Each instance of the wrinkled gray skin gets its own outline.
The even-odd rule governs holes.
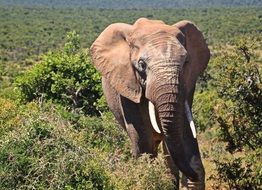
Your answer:
[[[157,149],[161,141],[163,141],[165,153],[168,155],[168,162],[171,169],[176,178],[178,178],[178,171],[176,167],[188,178],[187,189],[204,189],[205,177],[204,167],[201,161],[197,140],[193,136],[186,118],[184,103],[187,100],[191,109],[196,80],[206,67],[209,60],[210,54],[208,48],[202,35],[195,25],[188,21],[182,21],[172,26],[167,25],[161,21],[153,21],[142,18],[138,20],[132,25],[120,23],[109,25],[100,35],[92,45],[91,50],[94,65],[102,74],[102,81],[104,93],[109,107],[122,127],[127,131],[132,145],[132,153],[136,157],[143,153],[148,153],[157,156]],[[154,103],[158,125],[162,134],[155,132],[150,121],[148,107],[148,101]]]

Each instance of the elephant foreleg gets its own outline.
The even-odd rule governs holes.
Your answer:
[[[137,104],[124,97],[120,96],[120,99],[123,116],[127,132],[131,141],[132,147],[132,152],[135,157],[136,157],[143,153],[147,153],[152,155],[153,157],[156,156],[156,146],[154,142],[152,128],[150,125],[150,119],[145,115],[149,115],[144,111],[147,110],[147,102],[142,100],[141,99],[142,103]]]
[[[119,93],[111,86],[108,80],[105,79],[107,78],[102,77],[102,85],[104,93],[107,103],[108,106],[110,110],[114,115],[120,126],[125,130],[127,130],[126,129],[123,116],[122,114],[120,101],[119,97]]]

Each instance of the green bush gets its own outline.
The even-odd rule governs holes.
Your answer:
[[[250,42],[242,39],[234,46],[234,50],[226,52],[218,57],[213,61],[217,63],[217,69],[218,71],[215,76],[217,93],[219,99],[214,106],[213,113],[219,128],[219,138],[223,141],[227,143],[226,150],[231,154],[230,158],[218,158],[214,159],[217,172],[217,180],[227,184],[230,189],[261,189],[262,166],[261,161],[262,154],[261,150],[262,142],[262,132],[261,128],[262,118],[262,98],[261,67],[258,63],[258,59],[252,54]]]
[[[130,159],[126,161],[119,155],[112,160],[111,161],[111,167],[113,171],[110,176],[112,180],[112,182],[118,190],[127,189],[134,190],[132,189],[147,190],[157,190],[161,189],[170,190],[175,188],[174,186],[173,179],[170,172],[166,167],[166,161],[163,155],[159,155],[156,159],[152,160],[148,155],[144,155],[136,160]]]
[[[43,56],[42,61],[34,65],[30,70],[26,72],[16,80],[16,85],[20,92],[21,100],[27,102],[36,99],[40,101],[47,100],[52,100],[74,110],[79,110],[91,115],[95,115],[98,114],[97,105],[96,105],[102,94],[100,79],[100,76],[92,65],[88,52],[83,52],[80,48],[80,37],[74,32],[69,32],[67,36],[67,41],[64,46],[64,50],[57,52],[50,52]]]
[[[3,125],[6,130],[2,134],[0,142],[0,189],[69,189],[91,189],[95,190],[128,189],[163,189],[171,189],[173,186],[172,180],[162,156],[153,161],[146,155],[137,160],[132,158],[130,154],[128,139],[125,133],[117,128],[111,114],[103,114],[103,118],[91,117],[87,117],[80,114],[69,112],[63,107],[48,103],[41,104],[33,102],[23,105],[16,105],[8,100],[1,100],[4,105],[5,111],[0,112],[0,117],[5,119]],[[8,130],[9,124],[16,124],[15,130],[12,129]],[[19,114],[19,122],[16,122],[16,118]]]
[[[214,160],[215,165],[217,174],[210,177],[218,183],[212,185],[214,188],[219,189],[219,184],[227,183],[225,184],[230,188],[228,189],[233,189],[254,190],[261,189],[262,185],[262,174],[261,169],[262,171],[261,164],[259,167],[258,162],[261,162],[261,152],[259,153],[253,153],[249,152],[249,155],[245,157],[238,157],[231,159]]]
[[[218,69],[219,71],[216,77],[216,87],[218,95],[221,100],[216,106],[215,111],[215,116],[220,126],[222,138],[228,142],[228,150],[232,152],[236,150],[241,150],[245,145],[252,149],[260,148],[262,144],[262,133],[261,129],[262,117],[262,90],[261,75],[259,69],[260,65],[256,63],[256,57],[252,56],[251,51],[251,47],[248,47],[248,42],[243,43],[240,39],[239,44],[235,46],[235,51],[226,53],[222,56],[218,57],[216,61],[220,63]]]
[[[66,120],[59,116],[61,112],[57,110],[51,103],[41,108],[36,103],[31,103],[24,106],[17,107],[17,111],[21,118],[21,122],[17,124],[16,130],[6,131],[0,142],[0,189],[92,189],[113,189],[110,180],[106,165],[107,156],[100,149],[98,145],[94,146],[92,142],[96,137],[85,139],[92,130],[91,126],[95,123],[101,122],[101,119],[89,119],[85,126],[81,126],[82,131]],[[0,116],[6,118],[3,126],[8,127],[7,123],[11,122],[16,117],[15,112],[11,110],[12,106],[6,106],[11,112],[1,112]],[[106,144],[102,140],[111,138],[111,136],[97,137],[101,138],[101,144]],[[122,141],[126,140],[122,136]],[[112,147],[110,151],[114,151]]]

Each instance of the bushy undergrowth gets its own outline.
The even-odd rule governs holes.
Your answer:
[[[262,132],[261,128],[262,120],[262,97],[261,66],[259,59],[252,50],[254,45],[250,39],[239,39],[234,46],[219,53],[211,60],[212,69],[207,71],[211,76],[213,82],[210,83],[200,91],[196,92],[194,112],[196,113],[197,123],[204,130],[212,128],[213,134],[215,128],[216,138],[219,140],[217,144],[224,144],[221,141],[225,142],[225,146],[222,147],[223,151],[218,151],[214,149],[210,155],[215,166],[216,172],[211,175],[211,178],[218,183],[212,186],[219,189],[226,185],[230,189],[260,189],[262,186],[262,169],[261,160],[262,154],[261,150],[262,142]]]
[[[240,40],[237,44],[234,51],[226,53],[215,60],[219,64],[217,68],[221,71],[216,76],[216,89],[218,93],[218,97],[222,100],[216,105],[215,112],[215,116],[221,129],[221,135],[228,143],[227,150],[232,152],[243,149],[246,145],[249,148],[254,150],[262,146],[262,132],[261,128],[262,118],[262,84],[260,71],[261,65],[258,64],[256,59],[252,53],[247,41]]]
[[[256,152],[249,151],[247,155],[243,156],[234,156],[232,160],[232,155],[228,158],[221,158],[220,160],[217,158],[213,160],[215,164],[216,168],[216,173],[212,174],[210,178],[211,179],[217,182],[211,186],[215,189],[219,189],[222,185],[226,184],[229,189],[233,189],[254,190],[261,189],[262,185],[262,181],[261,166],[260,164],[262,160],[261,159],[261,150],[259,150]]]
[[[136,161],[130,156],[129,145],[124,131],[117,128],[111,114],[104,114],[103,118],[92,117],[88,117],[69,112],[63,107],[48,103],[41,106],[34,102],[20,106],[9,100],[0,99],[1,110],[0,115],[1,120],[0,141],[0,189],[77,189],[95,189],[99,190],[122,189],[162,189],[172,189],[173,184],[166,167],[164,160],[161,156],[157,160],[152,160],[146,155]]]
[[[158,190],[162,189],[169,190],[174,190],[174,185],[172,181],[172,175],[171,177],[170,172],[166,167],[166,162],[163,156],[164,155],[160,155],[154,160],[147,155],[143,155],[140,159],[130,159],[126,162],[123,162],[124,160],[118,157],[114,158],[113,163],[117,163],[113,165],[113,171],[110,176],[116,188],[116,189],[123,190],[123,189],[130,190],[142,189],[149,190]]]

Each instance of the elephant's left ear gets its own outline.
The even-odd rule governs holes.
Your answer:
[[[193,90],[196,81],[199,75],[202,74],[207,65],[210,58],[210,52],[203,36],[199,29],[191,22],[186,20],[184,20],[172,25],[175,26],[184,34],[186,43],[185,44],[185,49],[187,50],[188,54],[188,62],[185,66],[184,74],[187,87],[190,91]]]

